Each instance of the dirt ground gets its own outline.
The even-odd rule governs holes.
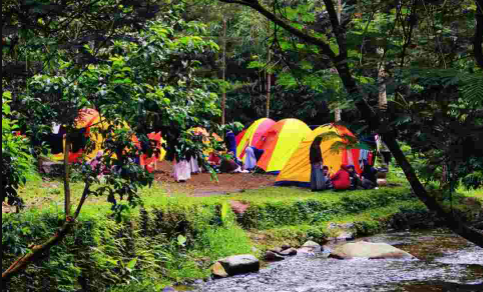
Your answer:
[[[218,182],[212,180],[209,173],[193,174],[190,180],[184,183],[177,183],[172,176],[172,164],[166,161],[162,161],[157,164],[155,175],[155,179],[166,189],[168,193],[183,193],[195,196],[206,196],[244,191],[250,189],[257,189],[270,186],[273,186],[276,176],[272,175],[252,174],[246,174],[242,173],[230,174],[223,173],[218,175]]]

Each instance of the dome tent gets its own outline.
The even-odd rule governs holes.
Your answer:
[[[79,136],[83,136],[83,139],[76,139],[72,141],[73,145],[73,148],[69,155],[68,159],[69,163],[79,162],[83,159],[88,160],[94,159],[97,155],[99,151],[103,151],[102,145],[104,142],[104,137],[99,133],[91,133],[91,129],[97,127],[104,129],[107,129],[108,123],[101,120],[99,112],[93,109],[81,109],[76,120],[76,128],[82,131]],[[154,169],[153,165],[156,160],[162,160],[165,155],[165,151],[162,147],[162,142],[161,133],[154,133],[154,132],[147,135],[152,144],[154,144],[157,150],[158,155],[154,155],[151,157],[141,153],[139,157],[141,165],[146,167],[150,172]],[[64,138],[61,152],[54,155],[54,160],[60,161],[64,160],[65,138]],[[91,139],[94,144],[93,149],[88,153],[84,151],[85,146],[83,142],[87,142],[87,139]],[[132,140],[140,151],[142,148],[140,141],[133,135]],[[129,128],[129,126],[124,122],[124,127]]]
[[[255,121],[246,131],[244,135],[241,139],[237,147],[237,155],[239,159],[244,159],[245,153],[245,149],[249,146],[255,146],[261,138],[264,133],[276,122],[271,119],[267,118],[262,118]]]
[[[280,172],[297,148],[303,139],[313,131],[303,122],[297,119],[290,118],[288,119],[284,119],[271,126],[262,136],[262,137],[255,147],[265,151],[256,165],[267,172]]]
[[[321,141],[320,145],[323,158],[323,164],[329,167],[329,171],[332,175],[339,170],[342,164],[351,164],[355,166],[356,172],[361,173],[360,165],[358,164],[360,151],[359,149],[341,149],[338,151],[332,151],[331,147],[336,143],[348,144],[347,140],[342,137],[346,136],[355,137],[346,127],[339,125],[331,124],[327,124],[314,129],[299,145],[297,150],[293,154],[277,177],[275,185],[280,186],[293,186],[310,187],[310,178],[311,168],[309,156],[310,150],[310,146],[317,136],[327,133],[333,133],[337,134]]]

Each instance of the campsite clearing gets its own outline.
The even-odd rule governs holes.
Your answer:
[[[276,176],[271,175],[238,173],[232,174],[222,173],[217,175],[218,177],[218,181],[213,180],[210,174],[208,173],[193,174],[187,182],[183,183],[177,183],[171,175],[172,171],[172,164],[167,161],[162,161],[157,163],[157,171],[154,173],[156,181],[161,184],[161,187],[165,189],[168,195],[175,194],[184,194],[199,197],[242,192],[251,189],[258,189],[273,186],[275,182]]]

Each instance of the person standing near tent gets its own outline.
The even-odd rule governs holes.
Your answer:
[[[351,182],[349,173],[347,165],[341,165],[341,167],[332,177],[331,175],[331,180],[335,190],[348,190],[351,186]]]
[[[228,152],[232,152],[235,157],[236,157],[237,146],[236,139],[234,132],[230,130],[230,131],[227,132],[225,138],[225,144],[228,151]]]
[[[325,185],[324,178],[322,171],[323,159],[321,150],[320,145],[322,141],[322,137],[316,137],[312,143],[310,147],[309,157],[311,166],[311,170],[310,183],[312,192],[323,190]]]
[[[381,157],[382,155],[383,167],[384,167],[389,170],[389,165],[391,161],[392,156],[390,151],[386,144],[383,141],[381,136],[380,135],[376,135],[375,138],[376,142],[377,152]]]
[[[186,182],[187,180],[191,178],[191,166],[190,161],[186,160],[178,160],[176,157],[173,161],[173,175],[174,179],[178,182]]]

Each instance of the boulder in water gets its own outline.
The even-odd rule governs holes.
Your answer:
[[[249,255],[238,255],[232,256],[222,259],[218,261],[222,266],[226,272],[230,276],[254,272],[258,272],[260,268],[260,262],[255,256],[247,254]]]
[[[312,249],[313,252],[320,252],[322,249],[322,247],[317,243],[313,241],[307,241],[301,246],[304,248],[308,248]]]
[[[270,261],[280,261],[285,259],[285,257],[276,252],[270,250],[266,252],[265,256],[265,260]]]
[[[293,248],[288,248],[290,249],[286,249],[279,253],[282,255],[285,256],[293,256],[297,255],[297,250]]]
[[[411,254],[385,243],[373,243],[362,241],[354,243],[348,243],[338,247],[330,254],[330,257],[340,259],[364,258],[375,259],[405,259],[414,258]]]

